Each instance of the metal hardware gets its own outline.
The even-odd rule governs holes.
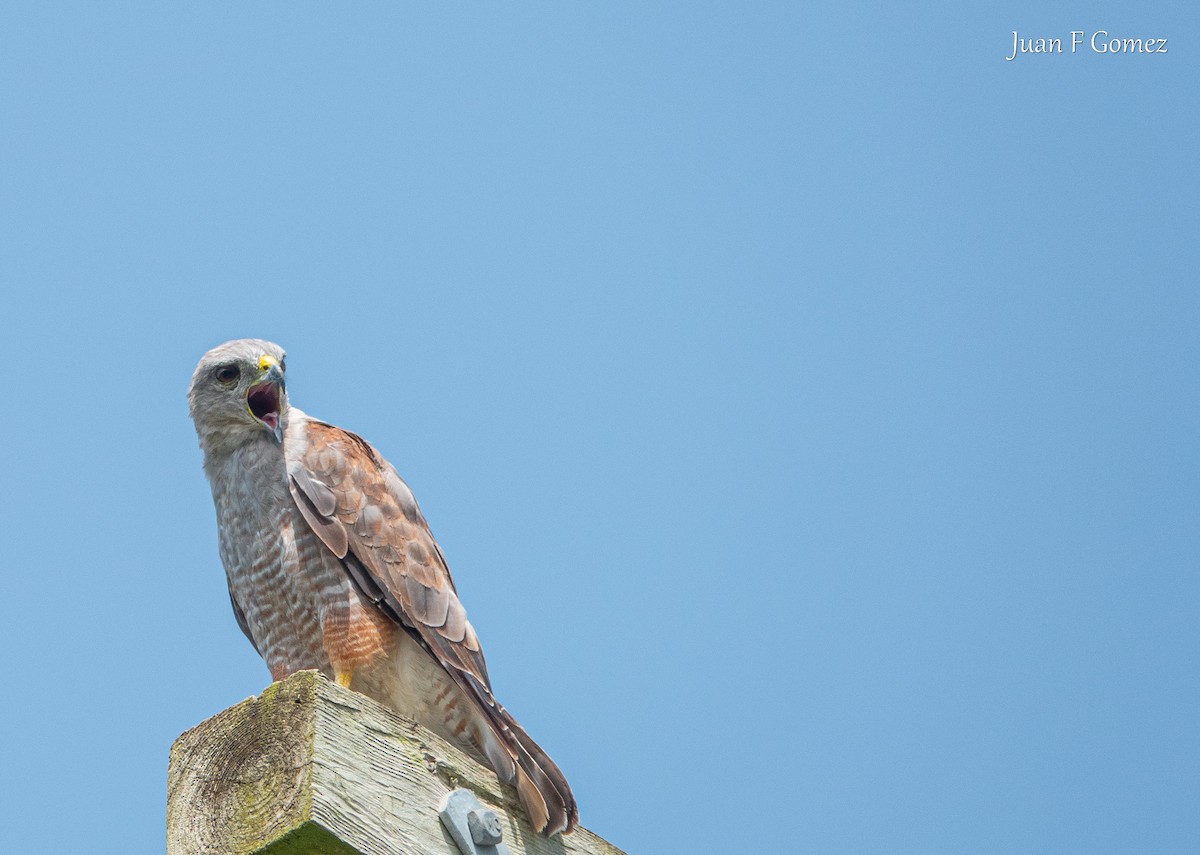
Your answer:
[[[462,855],[510,855],[510,850],[502,841],[503,829],[499,813],[483,805],[472,791],[459,787],[448,794],[439,812],[440,819],[455,842]]]

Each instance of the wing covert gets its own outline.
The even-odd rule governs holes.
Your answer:
[[[484,749],[498,774],[516,787],[534,828],[542,833],[568,832],[579,822],[576,801],[560,769],[494,698],[480,644],[457,594],[447,564],[410,490],[393,468],[366,441],[352,433],[302,415],[303,442],[285,443],[289,486],[294,501],[312,530],[340,561],[361,592],[418,639],[485,716],[493,736],[501,742],[500,754]]]
[[[299,454],[288,449],[289,489],[305,520],[329,550],[339,557],[361,591],[396,621],[413,630],[451,674],[482,687],[490,697],[490,683],[480,644],[457,596],[450,572],[409,488],[388,462],[366,441],[350,432],[308,417],[305,424],[307,442]]]

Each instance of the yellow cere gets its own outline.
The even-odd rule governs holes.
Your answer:
[[[268,354],[265,354],[260,357],[258,368],[264,372],[271,367],[279,365],[278,361],[272,356]]]

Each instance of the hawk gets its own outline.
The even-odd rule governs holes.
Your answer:
[[[278,345],[260,339],[228,341],[205,354],[194,371],[188,397],[217,514],[220,553],[236,620],[277,681],[301,669],[317,669],[341,685],[366,694],[486,759],[500,779],[515,786],[534,829],[545,835],[571,831],[579,821],[575,799],[560,769],[494,698],[481,645],[459,599],[448,566],[408,486],[372,445],[353,433],[311,417],[289,404],[285,386],[285,353]]]

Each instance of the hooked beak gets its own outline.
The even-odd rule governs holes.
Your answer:
[[[259,362],[260,379],[247,391],[246,403],[250,413],[268,428],[278,443],[282,444],[283,430],[284,376],[278,361],[268,355],[264,355]]]

